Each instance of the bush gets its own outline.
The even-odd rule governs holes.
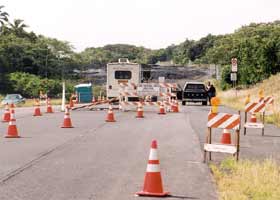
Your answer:
[[[53,97],[58,97],[62,91],[62,87],[61,82],[60,80],[48,79],[45,78],[43,79],[38,76],[31,74],[19,72],[15,72],[8,75],[8,79],[9,83],[10,86],[9,91],[13,93],[19,93],[26,97],[38,97],[40,92],[41,91],[48,94],[48,96]],[[72,93],[74,89],[72,84],[67,83],[66,89],[66,93]]]

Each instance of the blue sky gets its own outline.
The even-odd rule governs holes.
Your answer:
[[[0,5],[4,5],[6,11],[10,14],[11,18],[19,18],[24,20],[26,24],[31,27],[27,30],[32,30],[38,34],[42,34],[46,36],[68,41],[76,48],[76,51],[80,51],[87,47],[97,47],[109,44],[123,43],[136,45],[154,49],[164,48],[172,44],[178,44],[187,38],[192,39],[198,39],[208,34],[221,34],[230,33],[238,28],[251,22],[267,22],[280,19],[280,0],[140,0],[51,0],[45,1],[35,0],[1,0]]]

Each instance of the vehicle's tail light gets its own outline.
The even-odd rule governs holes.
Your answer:
[[[112,89],[112,85],[109,85],[108,88],[111,89]]]

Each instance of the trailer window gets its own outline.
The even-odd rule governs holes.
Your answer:
[[[131,71],[115,71],[115,79],[131,79],[132,74]]]

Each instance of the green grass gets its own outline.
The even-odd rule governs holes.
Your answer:
[[[211,164],[210,167],[213,173],[218,189],[219,196],[219,200],[280,200],[280,167],[276,161],[269,159],[262,161],[241,160],[238,162],[232,159],[226,159],[220,165]]]

